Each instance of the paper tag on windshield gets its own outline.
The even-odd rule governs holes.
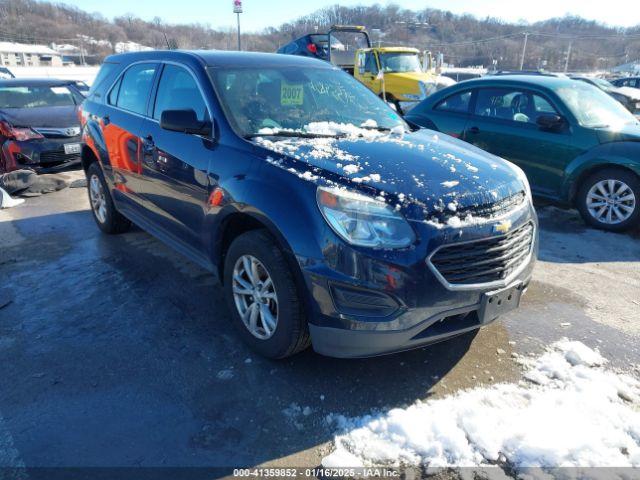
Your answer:
[[[59,95],[64,94],[68,94],[70,93],[67,87],[51,87],[51,91],[56,94]]]
[[[304,91],[303,84],[289,84],[283,82],[281,85],[281,105],[285,106],[290,105],[302,105],[303,101]]]

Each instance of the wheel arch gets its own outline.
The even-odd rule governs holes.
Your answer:
[[[224,215],[217,226],[211,254],[213,263],[220,282],[224,284],[224,266],[227,252],[234,239],[247,232],[254,230],[265,230],[270,235],[281,250],[298,286],[298,291],[306,312],[310,305],[310,298],[307,290],[304,286],[305,282],[302,270],[290,245],[283,234],[271,220],[258,212],[250,212],[235,210]]]
[[[575,206],[577,199],[578,193],[582,185],[587,178],[592,175],[605,170],[612,169],[623,171],[631,174],[640,180],[640,173],[636,170],[625,163],[611,162],[603,162],[601,163],[591,164],[575,174],[571,183],[568,188],[568,199],[571,205]]]
[[[81,162],[83,170],[87,172],[90,165],[95,162],[98,162],[98,157],[94,150],[89,145],[85,144],[82,149],[81,158]]]

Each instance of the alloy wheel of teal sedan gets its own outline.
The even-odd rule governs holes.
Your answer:
[[[527,175],[533,195],[565,206],[576,207],[588,225],[611,231],[621,231],[640,226],[640,121],[618,102],[593,85],[564,77],[552,75],[508,75],[493,76],[462,82],[433,94],[406,115],[406,119],[417,125],[439,131],[463,140],[520,166]]]

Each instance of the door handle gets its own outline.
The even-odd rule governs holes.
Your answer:
[[[476,134],[480,133],[480,131],[479,127],[475,126],[474,127],[470,127],[468,130],[469,133]]]
[[[155,144],[151,135],[148,135],[144,138],[143,143],[143,148],[146,153],[152,153],[155,147]]]

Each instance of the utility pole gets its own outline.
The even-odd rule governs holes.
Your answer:
[[[238,51],[240,51],[242,50],[241,41],[241,36],[240,17],[240,13],[237,13],[237,39]]]
[[[566,57],[564,69],[564,73],[567,73],[569,64],[572,47],[572,41],[570,41],[567,52]]]
[[[84,41],[83,36],[80,36],[80,55],[81,65],[84,66],[86,65],[86,62],[84,48]]]
[[[525,56],[526,52],[528,37],[529,33],[528,32],[524,32],[524,38],[523,47],[520,64],[520,70],[522,71],[524,67]]]

